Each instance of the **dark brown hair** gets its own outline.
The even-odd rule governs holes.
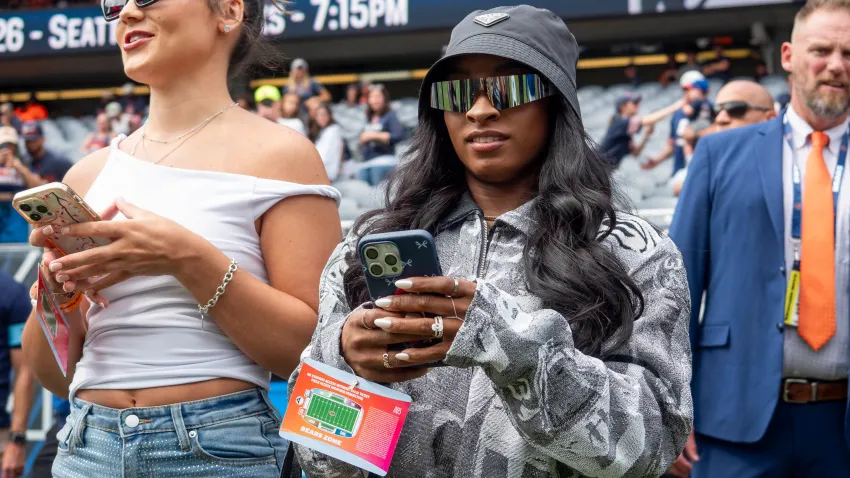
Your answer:
[[[266,0],[244,0],[244,10],[241,28],[240,36],[231,53],[228,73],[230,77],[235,77],[244,72],[253,65],[259,65],[268,69],[275,70],[282,66],[284,58],[281,52],[262,33],[265,18],[264,13]],[[207,0],[209,6],[214,12],[222,13],[221,0]],[[286,14],[285,5],[290,2],[284,0],[270,0],[271,4]]]
[[[376,84],[369,87],[369,93],[371,94],[372,91],[380,91],[383,95],[385,103],[383,108],[379,111],[372,110],[371,106],[369,106],[367,100],[367,104],[366,117],[368,122],[371,122],[373,114],[382,117],[391,111],[390,101],[391,101],[389,92],[384,85],[380,84]]]
[[[311,116],[309,120],[308,132],[308,136],[311,141],[315,142],[318,138],[323,128],[318,123],[315,118],[319,110],[323,109],[327,111],[329,116],[329,120],[328,127],[336,122],[332,111],[328,103],[320,103]]]

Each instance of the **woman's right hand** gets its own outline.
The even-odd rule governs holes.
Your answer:
[[[358,376],[374,382],[383,383],[389,383],[409,381],[424,376],[429,369],[387,368],[384,364],[383,357],[385,353],[389,354],[389,365],[398,364],[394,357],[396,352],[388,351],[388,346],[394,344],[421,341],[422,335],[403,335],[387,332],[374,325],[375,320],[381,318],[404,318],[401,314],[386,311],[380,308],[368,309],[361,307],[354,311],[347,319],[343,327],[340,343],[341,353],[348,364]]]

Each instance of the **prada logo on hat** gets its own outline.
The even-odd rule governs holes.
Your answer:
[[[485,27],[489,27],[508,19],[510,15],[506,13],[490,13],[488,14],[483,14],[475,17],[474,22]]]

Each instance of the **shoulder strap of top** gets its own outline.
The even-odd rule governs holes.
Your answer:
[[[262,178],[257,178],[255,181],[253,195],[251,203],[253,218],[255,220],[262,216],[266,211],[279,202],[289,197],[303,195],[316,195],[328,197],[339,203],[341,196],[338,190],[331,186],[323,185],[308,185]]]

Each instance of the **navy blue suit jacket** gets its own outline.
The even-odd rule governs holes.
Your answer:
[[[669,234],[681,250],[687,273],[693,309],[690,328],[693,357],[692,395],[694,400],[695,429],[698,433],[733,442],[752,443],[762,438],[771,419],[780,394],[784,340],[783,305],[786,285],[782,156],[783,158],[782,116],[770,121],[707,136],[697,144]],[[703,292],[706,298],[702,325],[698,321]]]

